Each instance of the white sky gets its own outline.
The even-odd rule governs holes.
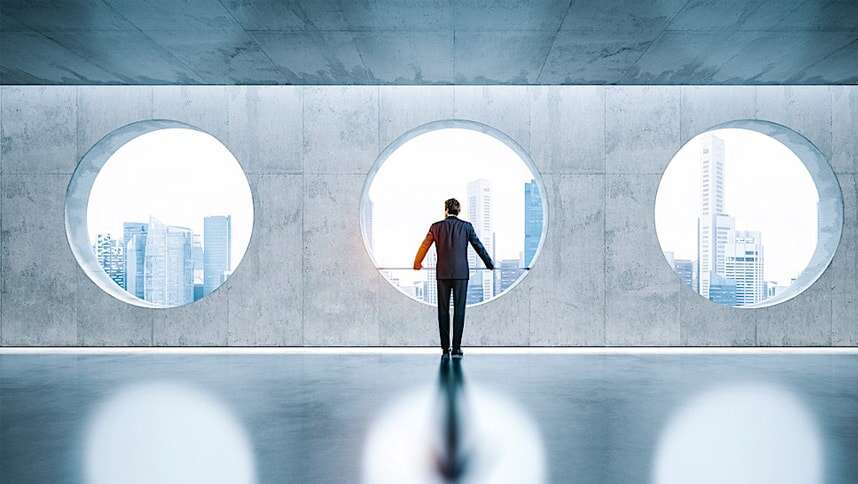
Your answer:
[[[154,131],[135,138],[118,149],[101,170],[94,183],[88,203],[88,230],[91,243],[95,243],[97,233],[110,233],[112,237],[123,238],[123,222],[148,222],[150,214],[167,224],[188,227],[203,238],[203,217],[211,215],[231,215],[232,245],[231,261],[233,270],[245,252],[251,235],[253,220],[253,208],[251,191],[244,173],[239,164],[225,146],[212,136],[195,130],[174,128]]]
[[[754,131],[741,129],[720,129],[699,135],[690,141],[676,154],[663,175],[656,200],[655,215],[657,234],[663,250],[674,252],[675,259],[697,259],[697,219],[700,207],[700,156],[702,144],[708,134],[717,136],[725,141],[725,212],[735,218],[736,230],[756,230],[762,232],[765,279],[785,286],[806,267],[816,247],[818,194],[812,178],[801,160],[784,145],[772,138]]]
[[[495,259],[518,259],[523,251],[524,239],[524,184],[532,180],[533,176],[528,167],[511,148],[493,136],[469,129],[445,128],[424,133],[406,142],[390,155],[376,173],[369,190],[369,195],[374,204],[373,221],[374,242],[373,255],[379,267],[411,267],[416,252],[432,223],[443,218],[444,201],[452,197],[458,199],[463,206],[459,217],[468,220],[466,188],[468,182],[481,178],[488,179],[492,185],[494,230],[496,234]],[[409,270],[397,272],[396,276],[409,281],[425,279],[425,272],[419,275]]]

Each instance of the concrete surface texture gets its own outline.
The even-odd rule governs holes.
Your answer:
[[[551,216],[544,247],[530,274],[512,291],[489,304],[468,310],[465,345],[858,345],[858,182],[858,88],[847,86],[454,86],[162,86],[1,86],[0,217],[0,339],[3,345],[436,345],[435,310],[401,294],[374,269],[361,240],[358,209],[364,180],[379,153],[400,134],[429,121],[454,118],[476,120],[502,130],[530,153],[544,180]],[[844,197],[844,223],[840,245],[830,266],[808,290],[786,302],[764,309],[742,310],[709,303],[684,286],[664,261],[654,228],[654,202],[660,174],[681,144],[708,128],[735,119],[758,119],[784,124],[808,138],[829,158]],[[250,179],[255,205],[254,234],[244,259],[222,288],[203,300],[180,308],[154,310],[125,304],[100,290],[77,264],[67,241],[63,217],[66,189],[77,162],[104,135],[133,121],[163,118],[193,125],[217,137],[233,152]]]
[[[68,1],[64,2],[1,0],[0,11],[0,83],[7,84],[482,84],[858,84],[854,58],[858,57],[858,3],[846,0],[559,0],[455,1],[349,0],[230,0]]]

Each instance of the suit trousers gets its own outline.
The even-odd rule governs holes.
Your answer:
[[[460,349],[464,324],[467,293],[468,279],[437,279],[438,307],[438,316],[441,347],[446,350],[450,348],[450,337],[449,333],[450,323],[450,298],[452,293],[454,306],[453,329],[453,338],[452,345],[453,349]]]

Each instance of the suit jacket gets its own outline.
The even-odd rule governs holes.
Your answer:
[[[415,268],[420,264],[434,241],[437,255],[436,279],[469,279],[469,268],[467,256],[467,247],[469,242],[488,269],[494,269],[494,265],[489,255],[477,236],[471,223],[462,220],[455,216],[451,215],[444,220],[432,224],[416,255],[414,263]]]

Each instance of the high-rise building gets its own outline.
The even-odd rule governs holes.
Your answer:
[[[683,259],[673,259],[673,268],[679,276],[683,283],[692,288],[694,287],[694,272],[693,263],[691,260]]]
[[[478,179],[467,184],[468,207],[468,215],[476,233],[490,255],[494,253],[494,240],[492,190],[490,182],[485,179]],[[494,277],[489,270],[472,270],[468,290],[467,303],[472,304],[491,298],[494,294]],[[486,267],[470,246],[468,252],[469,265],[473,269]]]
[[[764,254],[760,231],[735,231],[735,242],[729,245],[726,266],[726,277],[734,281],[736,285],[736,305],[743,306],[755,304],[764,300],[767,295],[767,286],[764,277]]]
[[[123,240],[125,251],[125,276],[126,284],[125,289],[133,295],[141,299],[145,299],[144,286],[144,273],[145,253],[148,231],[148,223],[126,222],[123,225]]]
[[[144,299],[153,303],[166,306],[174,306],[189,303],[194,300],[193,267],[192,245],[193,233],[189,228],[168,226],[151,216],[149,223],[144,262]]]
[[[724,213],[724,184],[725,146],[722,139],[709,134],[702,148],[700,159],[700,185],[701,201],[698,223],[698,271],[697,290],[700,295],[709,298],[710,279],[712,274],[725,275],[726,263],[726,246],[732,243],[735,226],[733,218]]]
[[[111,238],[110,234],[97,234],[97,239],[95,247],[96,258],[100,266],[108,276],[112,280],[124,290],[126,287],[125,249],[121,240]]]
[[[776,281],[767,281],[766,286],[767,284],[767,292],[766,299],[772,298],[780,295],[786,291],[790,286],[786,286],[778,285]]]
[[[204,294],[206,295],[210,293],[224,282],[231,269],[231,216],[209,216],[204,218],[204,231],[203,235],[204,255]]]
[[[716,273],[712,273],[710,276],[709,299],[714,302],[724,305],[733,306],[737,306],[737,287],[736,282]]]
[[[201,299],[204,295],[204,253],[200,234],[193,234],[192,245],[193,274],[194,294],[194,301]]]
[[[524,271],[521,266],[521,260],[517,259],[509,259],[500,261],[498,265],[499,279],[497,286],[497,295],[505,291],[512,286],[515,282],[521,276]]]
[[[538,186],[534,179],[529,182],[524,184],[524,190],[524,252],[523,267],[527,268],[531,267],[532,262],[539,245],[543,227],[543,210],[541,196]]]
[[[426,279],[423,290],[423,300],[428,303],[436,305],[438,300],[436,277],[437,254],[433,245],[427,254],[427,262]]]

